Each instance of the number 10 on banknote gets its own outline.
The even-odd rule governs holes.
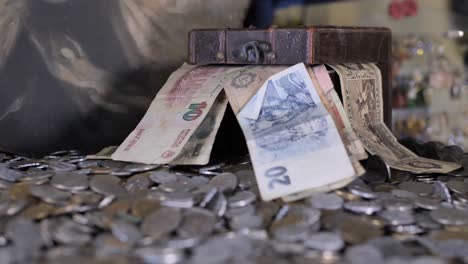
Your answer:
[[[269,200],[335,183],[354,176],[355,172],[332,118],[323,105],[304,64],[301,63],[286,69],[270,77],[237,115],[240,124],[247,142],[262,199]]]

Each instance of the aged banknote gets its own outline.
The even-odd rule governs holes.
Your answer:
[[[248,102],[237,115],[240,124],[247,142],[262,200],[270,200],[314,188],[318,188],[347,179],[354,176],[355,172],[339,134],[331,117],[323,105],[316,91],[305,65],[301,63],[286,69],[270,77],[267,81]]]
[[[345,125],[349,123],[340,100],[334,88],[328,73],[324,65],[320,65],[312,68],[308,67],[309,74],[318,94],[320,97],[323,104],[330,114],[334,121],[338,131],[345,146],[355,172],[354,177],[347,178],[343,180],[316,188],[314,188],[282,197],[282,201],[289,202],[306,198],[317,193],[325,192],[346,186],[357,177],[364,174],[365,170],[359,161],[360,158],[368,157],[361,143],[350,126],[351,132]]]
[[[362,143],[359,139],[351,126],[342,103],[334,87],[325,65],[312,66],[312,68],[316,79],[319,84],[318,87],[324,94],[329,103],[330,107],[329,111],[332,116],[333,117],[338,128],[342,133],[342,138],[346,145],[351,155],[359,160],[367,159],[368,156],[364,148]]]
[[[184,164],[206,164],[209,160],[210,147],[201,148],[194,140],[200,140],[208,144],[207,138],[215,136],[226,105],[225,99],[218,97],[223,87],[221,77],[230,67],[202,66],[196,66],[184,65],[171,75],[166,83],[156,96],[146,114],[135,129],[119,147],[112,156],[112,159],[152,164],[178,164],[178,159]],[[209,128],[200,126],[208,116]],[[198,150],[196,151],[190,150],[186,147],[190,139],[193,139],[189,144]],[[210,109],[216,109],[215,113],[208,115]],[[202,136],[203,133],[208,133]]]
[[[383,116],[382,82],[380,72],[376,65],[369,63],[349,63],[345,64],[329,65],[336,70],[340,78],[343,100],[347,115],[351,125],[366,149],[372,154],[380,156],[390,167],[415,173],[446,173],[461,167],[454,163],[422,158],[418,156],[400,144],[384,123]]]
[[[111,159],[112,154],[117,150],[118,146],[108,146],[99,151],[98,153],[86,156],[86,159]]]
[[[217,131],[218,131],[225,113],[228,102],[224,92],[221,92],[206,116],[200,125],[192,135],[179,154],[171,163],[179,165],[200,164],[205,164],[209,162]]]

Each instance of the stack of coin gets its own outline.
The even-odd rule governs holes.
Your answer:
[[[367,173],[344,188],[328,193],[318,194],[298,202],[286,203],[279,201],[264,202],[260,200],[251,163],[248,158],[207,166],[164,166],[126,163],[110,160],[91,160],[74,150],[56,152],[37,160],[0,152],[0,263],[177,263],[427,263],[468,262],[468,179],[464,179],[468,168],[446,175],[419,175],[393,170],[381,170],[369,160]],[[431,155],[445,153],[443,157],[467,164],[468,156],[455,147],[448,147],[428,143],[414,146]]]

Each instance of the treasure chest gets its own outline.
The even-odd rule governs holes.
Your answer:
[[[347,27],[325,26],[311,26],[313,27],[291,28],[245,29],[220,29],[194,30],[189,33],[188,62],[192,64],[242,64],[291,65],[303,62],[309,64],[333,64],[355,62],[374,62],[379,68],[382,75],[382,83],[384,106],[384,121],[390,128],[391,122],[391,32],[388,28],[376,27]],[[335,87],[339,87],[339,82],[337,74],[331,75],[335,83]]]

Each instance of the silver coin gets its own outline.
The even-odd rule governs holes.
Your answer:
[[[92,167],[99,167],[100,165],[100,161],[98,160],[82,160],[76,164],[78,167],[82,169]]]
[[[62,204],[66,202],[70,196],[70,193],[63,191],[57,189],[49,185],[34,185],[29,188],[30,194],[34,196],[39,198],[48,203],[57,204]]]
[[[13,242],[15,246],[25,250],[35,250],[41,247],[43,244],[40,233],[40,229],[38,225],[31,220],[21,217],[17,217],[12,219],[6,224],[5,229],[5,233],[8,238]]]
[[[112,222],[110,226],[111,228],[112,233],[115,237],[121,241],[129,244],[132,245],[142,238],[142,235],[140,231],[137,226],[126,221],[121,220],[117,220]]]
[[[231,207],[226,211],[225,215],[228,219],[233,218],[237,216],[249,214],[254,214],[256,209],[255,209],[254,205],[250,204],[249,205],[241,207]]]
[[[379,215],[382,219],[386,220],[387,223],[391,225],[408,225],[414,223],[415,221],[414,217],[411,212],[405,211],[391,210],[387,210],[379,213]]]
[[[100,259],[104,259],[109,258],[128,255],[130,253],[131,245],[127,243],[122,242],[116,238],[116,237],[109,233],[101,233],[96,236],[93,242],[95,253],[96,258]]]
[[[133,173],[132,172],[117,170],[115,171],[111,171],[110,174],[111,175],[119,177],[125,177],[133,175]],[[91,170],[89,174],[92,174]]]
[[[446,185],[452,192],[460,194],[468,194],[468,184],[463,182],[464,181],[453,180],[451,180],[447,182]]]
[[[229,244],[228,239],[220,237],[221,238],[215,238],[207,241],[194,249],[194,254],[191,261],[195,264],[210,264],[225,263],[237,252],[234,252],[228,248]]]
[[[253,214],[244,214],[232,218],[230,219],[229,226],[234,230],[243,230],[256,229],[261,227],[263,222],[263,220],[259,215]]]
[[[48,163],[48,167],[53,170],[56,171],[73,171],[78,169],[77,166],[71,163],[59,161],[51,161]]]
[[[353,184],[355,185],[352,185],[348,186],[348,189],[351,193],[366,199],[374,199],[378,197],[377,194],[372,191],[368,188],[361,185]]]
[[[25,176],[24,173],[14,170],[7,168],[9,167],[5,164],[0,164],[0,179],[10,182],[15,182],[20,180]]]
[[[285,242],[295,242],[302,241],[300,242],[307,240],[307,239],[309,235],[308,233],[310,229],[308,226],[304,225],[287,225],[282,227],[275,230],[274,230],[273,234],[274,238],[280,241]]]
[[[202,176],[195,176],[190,178],[190,183],[193,185],[198,187],[207,185],[209,181],[210,180],[206,177]]]
[[[55,173],[50,171],[28,172],[29,172],[23,175],[25,176],[20,179],[22,181],[29,181],[41,179],[48,179],[55,175]]]
[[[206,192],[202,192],[204,195],[201,201],[200,202],[199,206],[203,208],[204,208],[210,203],[211,203],[216,196],[218,192],[219,191],[215,188],[212,187],[208,188]]]
[[[391,193],[392,194],[397,197],[402,198],[414,198],[419,196],[416,194],[415,193],[400,189],[394,189],[396,190],[392,190]]]
[[[395,233],[405,234],[414,235],[420,234],[425,232],[425,230],[419,226],[415,224],[412,224],[408,225],[399,225],[391,226],[391,230]]]
[[[139,173],[149,171],[154,170],[160,167],[161,167],[161,165],[153,164],[130,164],[126,166],[123,169],[129,172],[135,173]]]
[[[238,179],[238,184],[239,188],[244,189],[246,189],[251,188],[251,187],[256,185],[255,175],[254,174],[253,170],[239,170],[241,171],[236,171],[235,173]]]
[[[137,192],[144,191],[148,190],[152,183],[149,178],[147,173],[141,173],[143,174],[138,174],[134,175],[126,180],[124,187],[128,192],[132,193]]]
[[[440,181],[436,181],[434,184],[434,194],[439,197],[440,197],[441,200],[451,203],[452,201],[452,197],[449,190],[444,182]]]
[[[226,198],[222,192],[218,191],[217,190],[216,194],[212,200],[207,204],[206,208],[212,210],[218,217],[222,217],[226,213],[228,205],[227,199]]]
[[[437,200],[432,198],[424,197],[418,197],[413,200],[416,207],[428,210],[434,210],[439,208],[440,206],[440,202]]]
[[[171,238],[171,239],[167,241],[166,246],[170,248],[179,249],[189,249],[194,247],[200,244],[201,238],[199,237],[178,237],[174,238]]]
[[[435,246],[430,250],[432,250],[438,255],[445,258],[459,258],[463,259],[467,257],[468,257],[468,245],[467,241],[460,239],[450,239],[446,240],[440,241],[439,242],[435,244]]]
[[[195,186],[192,184],[188,182],[184,182],[176,181],[175,182],[171,182],[165,183],[159,185],[158,188],[164,191],[169,192],[183,191],[188,192],[193,190],[197,188],[197,186]]]
[[[205,209],[195,208],[191,208],[184,212],[183,220],[179,229],[178,227],[177,233],[183,237],[204,237],[212,233],[215,228],[216,220],[216,216],[210,211]]]
[[[433,192],[433,188],[432,184],[430,184],[419,182],[414,182],[406,181],[408,182],[403,182],[399,184],[399,187],[400,189],[415,193],[416,194],[426,196],[431,195]]]
[[[382,206],[374,202],[366,201],[352,201],[344,203],[344,208],[350,211],[361,214],[365,214],[369,215],[373,214],[382,210]]]
[[[307,237],[305,241],[305,245],[310,248],[316,249],[322,251],[337,251],[341,249],[344,245],[344,242],[340,235],[336,233],[328,232],[318,232],[320,233],[313,234]]]
[[[114,176],[110,175],[96,175],[91,177],[89,184],[90,184],[90,188],[97,193],[102,194],[106,196],[122,196],[127,194],[126,190],[121,186],[121,180],[118,178]]]
[[[415,220],[418,225],[427,230],[431,230],[440,229],[441,227],[441,225],[433,220],[428,214],[422,213],[417,213],[413,216],[415,216]]]
[[[253,192],[249,191],[241,191],[234,194],[234,195],[228,198],[228,206],[232,208],[237,207],[243,207],[255,202],[256,198],[256,196]]]
[[[74,245],[83,245],[91,242],[92,237],[91,234],[94,231],[88,227],[74,222],[70,220],[64,220],[55,227],[52,233],[54,240],[61,244]]]
[[[167,235],[172,232],[176,230],[179,226],[182,220],[182,215],[180,210],[166,207],[162,207],[157,210],[151,213],[145,217],[142,223],[141,228],[143,234],[153,237],[158,238]]]
[[[162,168],[160,169],[159,169],[150,173],[149,178],[154,182],[158,184],[164,184],[174,182],[178,181],[177,180],[177,174],[174,173],[169,171],[170,170],[166,168]]]
[[[85,190],[89,187],[89,183],[88,176],[81,174],[69,172],[57,172],[52,178],[50,182],[51,185],[59,189],[67,190],[72,191],[76,191]]]
[[[175,192],[167,193],[165,196],[165,200],[164,198],[161,202],[162,205],[170,207],[185,208],[192,208],[195,202],[193,194],[185,191],[173,191]]]
[[[138,258],[142,260],[143,263],[152,263],[171,264],[182,263],[185,258],[185,254],[182,249],[168,248],[164,248],[153,246],[149,247],[139,248],[135,250],[135,254]]]
[[[378,249],[371,245],[359,245],[357,246],[353,246],[347,249],[345,255],[346,260],[350,262],[349,263],[353,264],[357,264],[380,263],[384,263],[383,257],[379,250]]]
[[[339,196],[333,193],[328,193],[330,194],[318,194],[311,197],[309,201],[314,208],[329,210],[337,210],[342,208],[343,206],[343,199]]]
[[[445,264],[446,262],[446,261],[440,258],[432,256],[419,256],[417,257],[416,257],[409,262],[411,264]]]
[[[430,212],[430,217],[435,221],[441,224],[446,225],[464,225],[468,223],[468,214],[467,212],[452,208],[446,208],[442,207],[437,209]]]
[[[222,173],[217,175],[213,178],[210,180],[209,185],[216,188],[221,191],[224,192],[229,192],[234,190],[237,186],[238,182],[237,177],[235,174],[226,172],[228,173]]]
[[[380,204],[387,210],[410,211],[414,208],[414,205],[412,201],[407,199],[401,198],[392,197],[387,199],[379,200],[378,203]]]

